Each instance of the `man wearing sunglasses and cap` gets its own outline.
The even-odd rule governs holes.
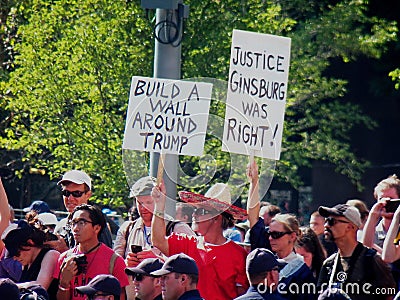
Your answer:
[[[223,236],[223,230],[230,226],[234,219],[243,220],[246,216],[246,211],[231,204],[231,196],[230,189],[226,184],[218,183],[211,187],[205,195],[188,192],[180,192],[179,195],[182,200],[196,207],[192,217],[192,229],[200,236],[196,237],[190,237],[183,235],[173,234],[167,237],[165,231],[164,213],[166,202],[166,192],[165,187],[163,183],[154,188],[152,194],[155,204],[155,208],[152,226],[152,243],[166,255],[170,256],[179,253],[185,253],[194,259],[199,269],[199,279],[198,288],[203,299],[232,299],[244,293],[248,287],[248,283],[245,272],[245,260],[248,253],[240,246]]]
[[[91,178],[84,172],[79,170],[72,170],[65,173],[62,178],[58,183],[62,187],[63,202],[69,214],[80,204],[88,204],[90,198],[92,194]],[[73,237],[72,230],[67,225],[68,217],[60,220],[57,225],[54,232],[56,234],[60,237],[58,241],[52,241],[47,243],[52,247],[61,253],[75,246],[75,241]],[[108,226],[106,226],[99,237],[99,241],[112,248],[112,238],[110,230]]]
[[[357,208],[344,204],[339,204],[331,208],[320,206],[318,211],[325,219],[325,227],[324,234],[326,239],[334,241],[338,248],[338,252],[326,259],[320,271],[317,287],[321,288],[324,284],[325,287],[340,286],[353,300],[364,299],[391,299],[394,295],[389,293],[391,289],[395,290],[395,283],[388,265],[382,261],[381,257],[377,255],[376,250],[370,249],[357,241],[357,231],[361,224],[361,219],[360,214]]]
[[[112,275],[102,274],[94,277],[87,285],[78,287],[75,288],[78,293],[82,295],[86,295],[88,300],[120,300],[121,288],[120,284],[117,278]]]
[[[167,259],[160,270],[151,273],[155,276],[161,276],[162,296],[162,300],[203,300],[197,288],[199,273],[195,260],[183,253],[173,255]],[[218,299],[217,297],[213,299]]]
[[[157,276],[150,274],[153,272],[162,269],[163,263],[160,259],[156,258],[146,258],[138,265],[136,267],[126,268],[125,271],[127,275],[132,276],[132,279],[136,295],[137,298],[141,300],[162,300],[160,278]]]

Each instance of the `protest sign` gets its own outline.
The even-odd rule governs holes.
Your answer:
[[[281,144],[285,109],[290,58],[290,38],[237,30],[233,30],[228,86],[222,150],[240,154],[252,154],[256,156],[278,160],[281,152]]]
[[[184,155],[200,156],[203,152],[212,88],[212,84],[199,82],[181,81],[167,79],[140,77],[134,76],[132,79],[123,144],[123,149],[139,150],[153,152]]]

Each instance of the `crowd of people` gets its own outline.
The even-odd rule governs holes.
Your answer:
[[[400,207],[400,179],[393,175],[379,182],[374,189],[375,202],[370,211],[362,200],[352,199],[332,207],[321,206],[311,215],[309,224],[301,224],[295,215],[283,211],[276,205],[260,203],[258,169],[254,161],[247,166],[249,189],[246,210],[233,205],[229,186],[220,182],[211,186],[204,195],[185,191],[179,192],[175,219],[166,214],[166,186],[149,176],[141,178],[132,186],[130,195],[138,215],[117,227],[97,205],[89,203],[92,192],[91,178],[84,171],[74,170],[66,172],[58,183],[68,215],[59,221],[44,201],[35,201],[25,210],[25,219],[15,220],[0,178],[0,298],[12,300],[27,299],[40,299],[74,300],[85,299],[172,300],[203,299],[207,300],[234,299],[395,299],[400,288]]]

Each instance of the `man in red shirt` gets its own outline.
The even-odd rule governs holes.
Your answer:
[[[248,287],[248,283],[245,271],[245,262],[247,254],[244,249],[232,241],[227,239],[223,235],[223,230],[232,224],[234,219],[243,219],[246,215],[246,211],[231,204],[231,196],[229,186],[219,183],[210,188],[205,196],[188,192],[180,192],[179,196],[183,201],[193,204],[196,208],[193,214],[192,228],[199,236],[188,236],[176,233],[166,238],[164,215],[166,196],[164,183],[153,189],[152,196],[155,202],[155,208],[152,226],[152,243],[167,256],[183,252],[194,259],[199,269],[199,277],[198,288],[202,297],[207,300],[232,299],[244,293]]]

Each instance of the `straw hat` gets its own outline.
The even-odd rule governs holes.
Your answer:
[[[180,199],[188,203],[192,204],[196,206],[207,206],[212,208],[220,212],[224,212],[225,211],[233,216],[234,219],[242,220],[246,218],[247,214],[246,210],[243,209],[236,206],[232,205],[231,200],[231,195],[229,186],[222,183],[218,183],[214,185],[203,195],[190,192],[184,191],[179,192]]]

